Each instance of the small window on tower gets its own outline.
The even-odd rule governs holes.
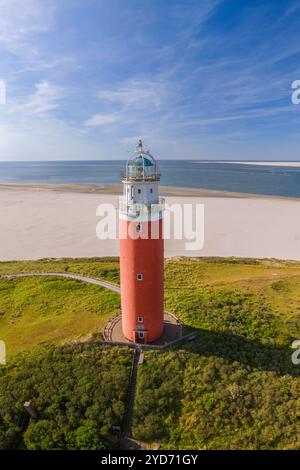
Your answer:
[[[136,227],[136,232],[141,232],[142,228],[141,229],[141,224],[137,224]]]
[[[153,193],[153,189],[151,187],[150,189],[150,193]]]
[[[143,274],[139,273],[136,275],[136,279],[139,281],[142,281],[143,279]]]
[[[138,323],[143,323],[144,319],[143,321],[143,317],[139,316],[138,319]]]
[[[138,194],[141,194],[141,189],[138,189]]]

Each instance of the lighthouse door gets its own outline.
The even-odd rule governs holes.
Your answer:
[[[143,331],[140,331],[136,332],[136,343],[142,343],[143,345],[145,338],[144,333]]]

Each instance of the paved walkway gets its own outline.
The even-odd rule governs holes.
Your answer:
[[[164,330],[162,336],[152,344],[159,345],[164,345],[172,342],[181,338],[184,334],[188,334],[175,316],[165,312],[164,315]],[[106,323],[104,331],[104,337],[105,341],[114,342],[131,343],[123,334],[121,316],[113,318]]]

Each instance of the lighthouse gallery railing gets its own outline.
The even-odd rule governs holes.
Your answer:
[[[137,216],[145,214],[156,214],[163,211],[165,203],[165,199],[159,196],[159,202],[155,204],[135,203],[128,203],[124,196],[119,197],[119,211],[128,215]]]

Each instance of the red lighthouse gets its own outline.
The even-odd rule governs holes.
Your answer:
[[[132,158],[127,162],[125,174],[123,176],[123,194],[121,198],[119,211],[120,223],[120,264],[121,286],[122,327],[124,336],[133,342],[146,343],[155,341],[162,335],[163,331],[164,308],[163,303],[163,273],[164,253],[163,230],[162,224],[163,216],[163,200],[159,197],[158,188],[160,177],[154,157],[143,146],[140,140]]]

